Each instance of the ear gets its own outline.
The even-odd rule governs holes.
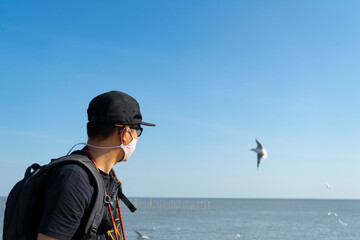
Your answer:
[[[120,136],[122,139],[122,143],[124,144],[126,142],[127,138],[127,134],[125,133],[129,132],[129,127],[126,127],[120,131]],[[122,132],[123,134],[121,137]]]

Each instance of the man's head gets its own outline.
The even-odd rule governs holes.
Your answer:
[[[111,91],[102,94],[94,98],[90,103],[87,111],[88,117],[87,131],[89,139],[94,139],[101,141],[108,137],[116,131],[122,131],[122,129],[127,127],[134,130],[137,130],[138,134],[142,131],[141,125],[151,126],[155,126],[155,124],[143,122],[138,102],[134,98],[127,94],[119,91]]]

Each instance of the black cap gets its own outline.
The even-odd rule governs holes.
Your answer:
[[[90,103],[87,111],[88,117],[88,122],[95,122],[108,123],[128,125],[137,124],[145,125],[150,126],[155,126],[155,124],[144,122],[142,120],[142,116],[140,110],[139,104],[134,98],[127,94],[119,91],[111,91],[102,94],[94,98]]]

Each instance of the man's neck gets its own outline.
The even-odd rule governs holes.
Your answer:
[[[121,139],[118,134],[114,133],[108,137],[104,140],[91,139],[90,137],[88,140],[88,150],[91,155],[95,161],[96,164],[99,169],[106,173],[109,173],[115,164],[124,157],[124,152],[122,148],[120,148],[121,140]],[[94,147],[91,147],[91,145],[99,147],[109,147],[118,146],[120,147],[103,149]]]
[[[90,147],[88,147],[88,151],[95,162],[97,167],[98,168],[102,171],[108,174],[116,163],[117,163],[116,156],[114,153],[115,152],[111,149],[98,149]]]

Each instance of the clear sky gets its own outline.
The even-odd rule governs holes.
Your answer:
[[[123,180],[125,194],[135,197],[215,197],[238,198],[360,198],[360,106],[360,1],[219,1],[192,1],[186,0],[158,1],[0,1],[0,143],[1,155],[0,196],[6,196],[14,184],[22,177],[26,167],[35,162],[46,164],[50,159],[64,155],[75,144],[86,140],[87,105],[94,96],[110,90],[121,90],[135,97],[140,103],[144,121],[157,123],[155,128],[146,127],[129,162],[118,164],[115,168],[119,178]],[[256,146],[256,137],[268,151],[269,157],[256,169],[256,154],[248,150]],[[334,190],[327,190],[325,181],[333,186]]]

